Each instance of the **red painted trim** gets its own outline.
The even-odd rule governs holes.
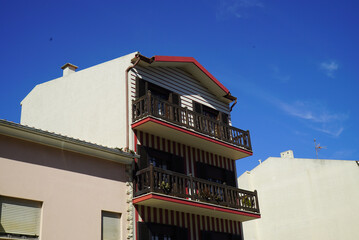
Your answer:
[[[169,56],[153,56],[154,62],[177,62],[188,63],[192,63],[195,65],[205,74],[218,86],[227,94],[229,94],[229,90],[221,83],[210,73],[196,60],[192,57],[187,57]]]
[[[230,209],[228,209],[220,207],[211,206],[195,202],[192,202],[179,199],[172,198],[164,196],[161,196],[153,194],[150,194],[143,196],[133,199],[133,204],[134,204],[150,199],[156,199],[170,202],[188,205],[201,208],[224,212],[233,214],[237,214],[256,218],[260,218],[260,215],[243,212],[238,210],[238,211]]]
[[[135,128],[139,126],[148,122],[153,122],[173,129],[190,135],[209,141],[215,143],[232,149],[238,151],[242,152],[249,155],[253,155],[253,153],[230,145],[204,136],[198,134],[181,128],[168,123],[166,123],[157,119],[155,119],[151,117],[147,117],[147,118],[133,124],[132,123],[132,128]]]

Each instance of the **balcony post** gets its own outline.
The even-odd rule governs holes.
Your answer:
[[[251,143],[249,130],[247,130],[246,133],[247,133],[248,141],[248,145],[249,149],[251,149],[252,151]]]
[[[151,92],[152,91],[148,90],[147,95],[147,113],[148,115],[152,114],[152,113],[151,104],[152,106],[151,99]]]
[[[257,190],[254,190],[255,197],[256,207],[255,211],[259,213],[259,204]]]
[[[150,192],[154,192],[154,170],[152,162],[150,165],[150,169],[149,173],[150,177],[149,175],[150,179]]]

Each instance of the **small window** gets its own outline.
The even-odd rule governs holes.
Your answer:
[[[102,211],[102,240],[119,240],[121,231],[120,230],[120,220],[121,214],[117,213],[111,212]]]
[[[0,237],[4,236],[15,239],[38,239],[39,235],[39,230],[41,211],[41,202],[22,199],[2,196],[0,196]]]

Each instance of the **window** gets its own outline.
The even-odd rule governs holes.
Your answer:
[[[138,233],[139,239],[144,240],[184,240],[188,239],[188,232],[187,228],[183,228],[175,226],[169,225],[152,223],[144,222],[138,222]]]
[[[119,240],[120,238],[120,220],[121,214],[117,213],[111,212],[102,211],[102,240]]]
[[[210,118],[216,120],[220,121],[225,124],[228,124],[228,114],[220,112],[219,111],[204,105],[197,102],[193,101],[193,111],[197,113],[201,114]]]
[[[233,171],[225,170],[227,169],[217,167],[207,164],[200,162],[196,162],[196,171],[197,169],[196,175],[197,177],[221,184],[226,183],[227,185],[236,187],[236,183],[235,174]]]
[[[38,239],[39,235],[39,230],[41,210],[41,202],[22,199],[2,196],[0,196],[0,237],[7,237],[13,239]]]
[[[140,145],[137,146],[138,151],[137,151],[140,156],[139,166],[139,169],[143,169],[148,167],[152,163],[154,167],[158,167],[163,169],[168,170],[174,171],[180,173],[184,173],[184,161],[182,157],[162,151]]]

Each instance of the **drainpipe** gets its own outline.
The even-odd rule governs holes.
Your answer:
[[[237,98],[235,98],[235,101],[230,108],[230,112],[231,112],[233,108],[237,103]]]
[[[125,77],[126,101],[126,147],[125,149],[129,150],[129,102],[128,79],[128,75],[129,71],[137,65],[141,59],[140,58],[138,53],[137,55],[136,53],[135,58],[137,58],[136,62],[132,65],[128,67],[125,71]]]

